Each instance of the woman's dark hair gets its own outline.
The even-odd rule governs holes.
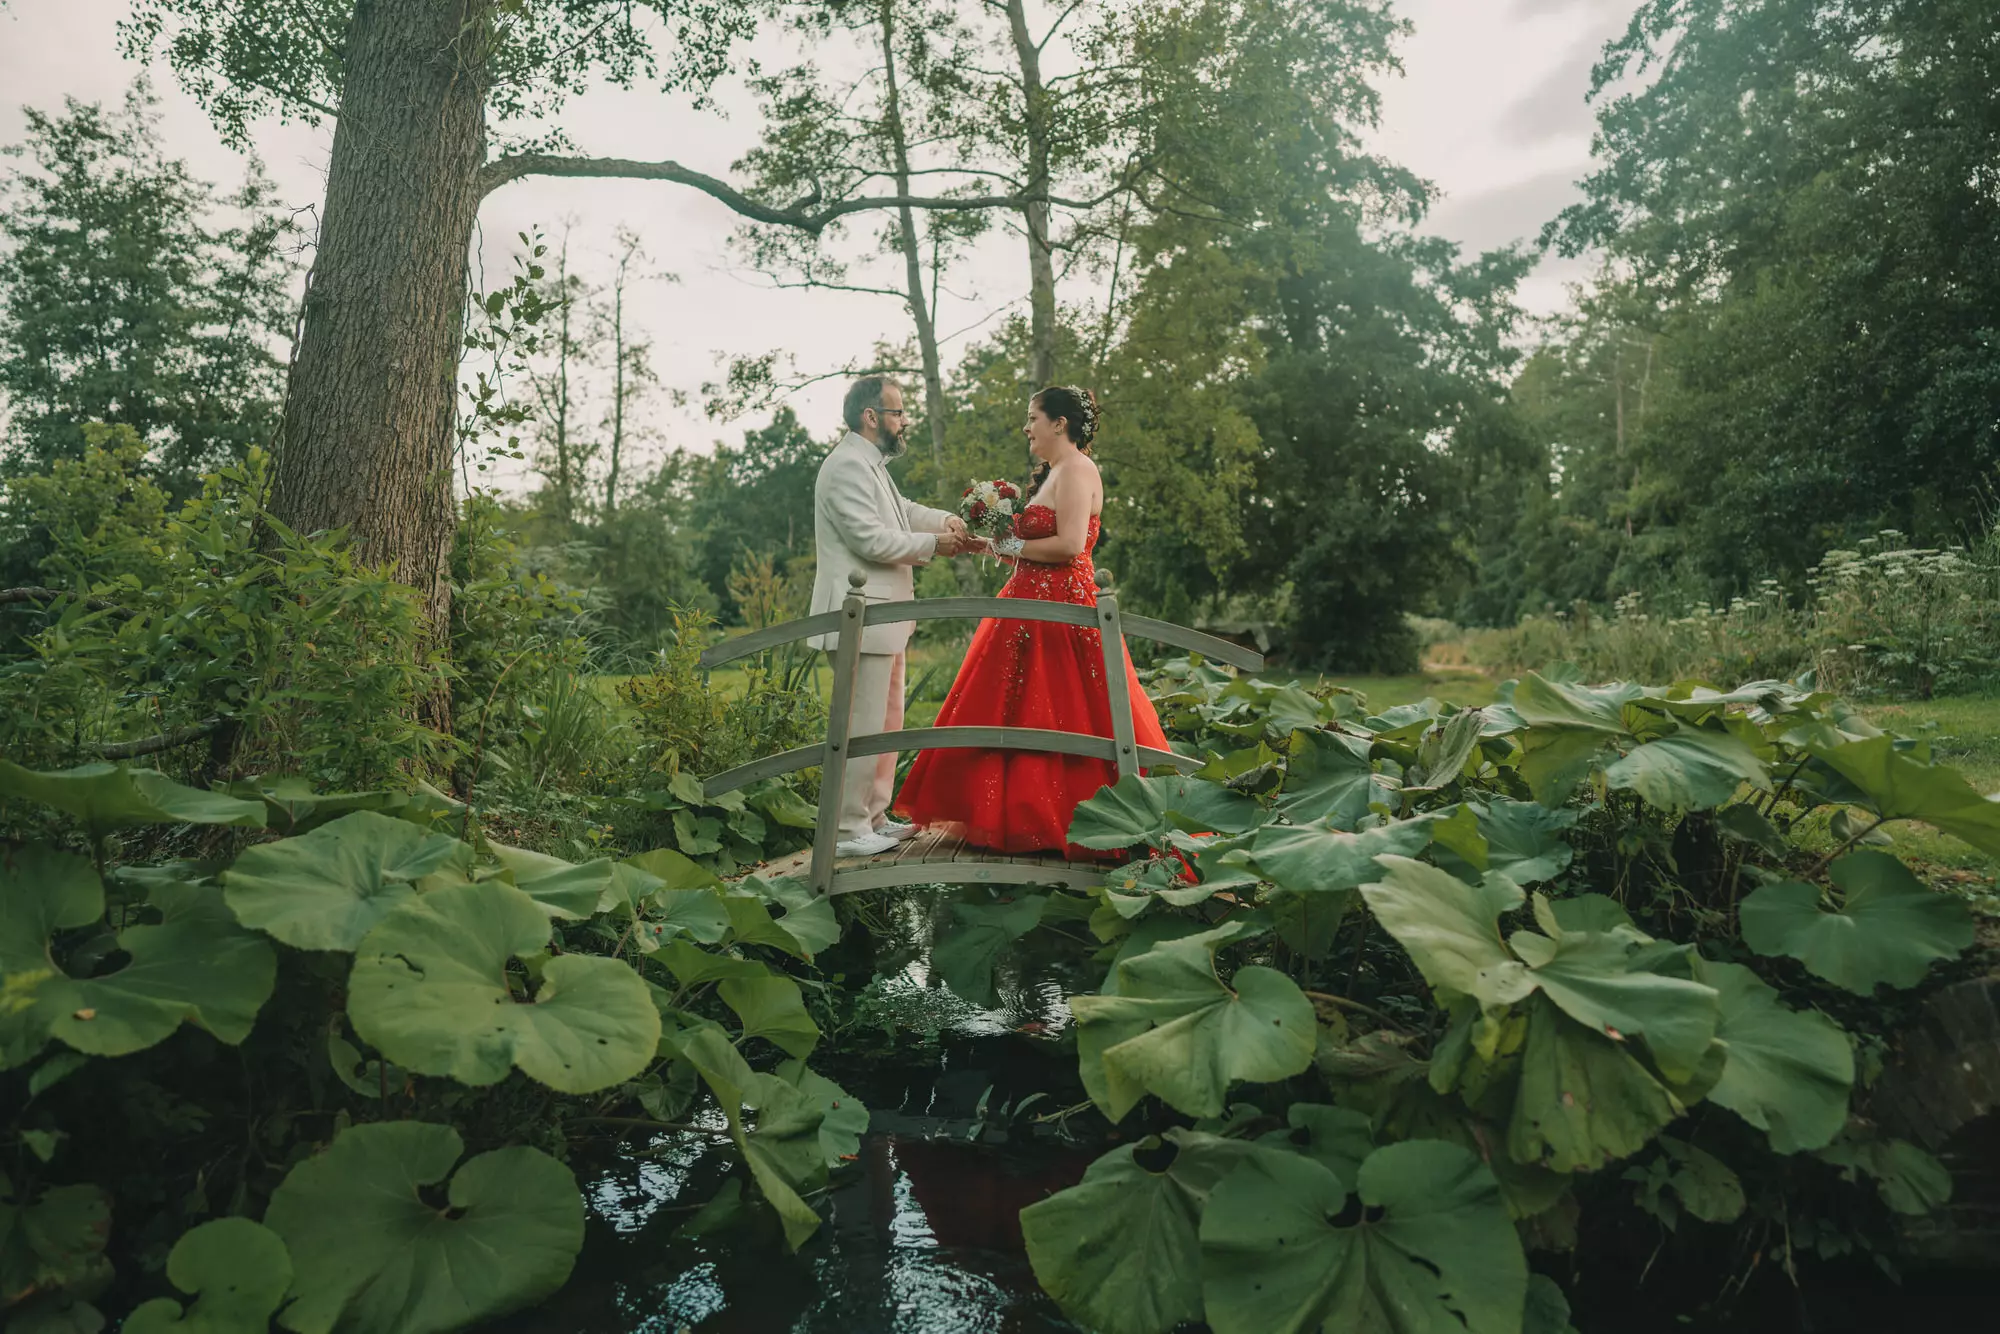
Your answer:
[[[1101,417],[1095,392],[1089,389],[1075,386],[1048,386],[1035,394],[1031,400],[1049,419],[1065,419],[1067,435],[1085,455],[1090,453]],[[1052,466],[1044,462],[1036,465],[1022,504],[1030,502],[1046,480]]]

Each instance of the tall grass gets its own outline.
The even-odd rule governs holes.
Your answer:
[[[1831,551],[1811,574],[1805,600],[1789,599],[1775,579],[1725,605],[1670,610],[1650,605],[1636,593],[1619,599],[1607,615],[1580,604],[1569,612],[1530,616],[1511,628],[1470,632],[1464,642],[1467,658],[1497,673],[1510,675],[1570,663],[1591,679],[1746,681],[1813,674],[1818,684],[1853,696],[1929,698],[1939,690],[1978,691],[2000,683],[2000,541],[1988,538],[1979,548],[1912,548],[1900,532],[1889,529],[1849,550]]]

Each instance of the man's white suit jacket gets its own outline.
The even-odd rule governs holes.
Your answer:
[[[906,500],[897,489],[879,447],[850,431],[822,463],[815,483],[815,521],[817,564],[811,607],[813,614],[839,609],[849,590],[849,572],[858,571],[865,575],[864,595],[873,602],[908,600],[914,596],[913,568],[935,555],[936,540],[952,514]],[[895,654],[905,649],[915,623],[903,622],[866,628],[861,651],[868,654]],[[832,651],[838,637],[823,634],[810,640],[813,647]]]

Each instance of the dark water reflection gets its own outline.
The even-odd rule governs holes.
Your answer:
[[[857,1159],[815,1203],[826,1222],[798,1255],[786,1254],[777,1236],[740,1232],[696,1241],[678,1235],[696,1209],[719,1189],[736,1157],[707,1136],[669,1135],[629,1141],[617,1152],[574,1163],[591,1204],[585,1246],[569,1284],[552,1301],[493,1327],[518,1334],[1049,1334],[1078,1330],[1038,1288],[1021,1245],[1020,1209],[1075,1182],[1103,1145],[1013,1138],[1005,1144],[973,1143],[981,1115],[1039,1091],[1080,1102],[1073,1049],[1057,1041],[1070,1022],[1063,996],[1084,983],[1079,955],[1037,959],[1000,977],[1000,1005],[990,1011],[965,1003],[931,978],[926,958],[936,903],[921,893],[895,901],[893,931],[850,934],[837,955],[822,956],[824,970],[860,978],[884,974],[876,999],[898,1030],[939,1035],[920,1055],[869,1059],[831,1047],[815,1053],[811,1064],[869,1104],[872,1124]]]
[[[921,1059],[869,1058],[834,1047],[815,1053],[812,1064],[870,1105],[872,1125],[858,1158],[816,1203],[825,1223],[798,1255],[788,1255],[774,1231],[689,1240],[679,1231],[727,1177],[735,1157],[707,1136],[640,1137],[574,1165],[591,1201],[586,1243],[570,1282],[550,1302],[490,1327],[511,1334],[1079,1334],[1035,1282],[1020,1241],[1019,1210],[1075,1182],[1106,1145],[1085,1134],[1076,1144],[1016,1133],[1003,1144],[973,1143],[982,1099],[990,1110],[1042,1090],[1060,1106],[1080,1101],[1073,1046],[1057,1041],[1070,1020],[1062,996],[1087,984],[1078,954],[1012,961],[994,1011],[968,1005],[937,985],[927,970],[928,925],[938,906],[921,894],[897,904],[897,931],[842,942],[842,958],[822,957],[829,974],[890,975],[878,993],[900,1028],[941,1034]],[[1565,1258],[1559,1275],[1571,1293],[1581,1334],[1871,1334],[1910,1327],[1965,1333],[1990,1327],[2000,1304],[2000,1274],[1912,1274],[1899,1289],[1864,1261],[1811,1273],[1799,1290],[1784,1281],[1754,1283],[1726,1315],[1702,1308],[1723,1275],[1694,1266],[1685,1274],[1647,1266],[1647,1256],[1590,1244],[1582,1256]]]

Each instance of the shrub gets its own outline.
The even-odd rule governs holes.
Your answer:
[[[1962,689],[1986,685],[2000,660],[2000,551],[1911,547],[1892,529],[1849,550],[1830,551],[1810,577],[1811,598],[1802,605],[1789,600],[1775,579],[1722,608],[1699,604],[1679,615],[1662,614],[1634,592],[1620,599],[1606,617],[1579,603],[1571,612],[1526,617],[1509,629],[1473,632],[1465,644],[1472,659],[1505,675],[1568,662],[1590,679],[1695,677],[1708,680],[1785,679],[1810,670],[1821,685],[1850,695],[1901,694],[1927,698],[1939,688]]]
[[[40,545],[39,569],[63,595],[39,602],[45,623],[23,635],[24,656],[0,672],[0,746],[28,763],[76,763],[112,751],[172,753],[187,742],[207,738],[210,777],[257,771],[297,774],[329,787],[367,787],[438,765],[451,752],[451,741],[417,722],[418,704],[443,685],[443,667],[424,640],[422,613],[413,593],[383,571],[361,568],[335,536],[295,534],[268,514],[269,458],[260,450],[204,479],[202,492],[170,517],[143,465],[144,450],[128,428],[98,432],[83,459],[8,484],[8,516],[17,541]]]

